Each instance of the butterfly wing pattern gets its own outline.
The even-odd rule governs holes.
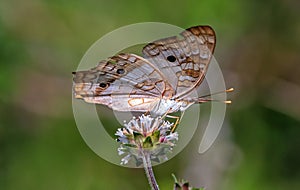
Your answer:
[[[76,98],[82,99],[90,103],[101,104],[106,105],[111,108],[118,111],[136,111],[145,112],[149,110],[153,104],[161,99],[163,94],[168,93],[172,93],[170,86],[164,78],[163,74],[155,67],[145,59],[139,56],[132,54],[119,54],[101,62],[96,67],[86,71],[82,71],[74,72],[74,85],[73,87]]]
[[[212,28],[208,26],[196,26],[183,31],[179,36],[175,36],[155,41],[146,45],[143,49],[143,57],[134,54],[122,53],[109,58],[101,62],[95,67],[86,71],[73,72],[73,90],[76,98],[82,99],[86,102],[105,105],[117,111],[128,111],[145,112],[155,110],[161,115],[167,112],[173,112],[185,107],[196,102],[186,102],[185,99],[189,97],[190,92],[200,85],[203,79],[213,53],[216,41],[214,32]],[[171,107],[174,111],[169,111]]]
[[[174,97],[171,99],[180,99],[186,96],[201,83],[207,70],[210,61],[216,44],[216,39],[214,30],[208,26],[197,26],[184,30],[179,36],[175,36],[156,41],[149,44],[144,47],[143,50],[144,58],[153,60],[151,62],[157,66],[165,75],[169,77],[169,81],[175,93]]]

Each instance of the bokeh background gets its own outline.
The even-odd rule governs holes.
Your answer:
[[[149,189],[143,170],[123,168],[104,161],[89,149],[79,134],[73,118],[71,101],[72,71],[75,70],[81,58],[92,43],[105,34],[124,25],[148,21],[165,22],[185,28],[196,25],[210,24],[217,32],[217,44],[215,55],[223,71],[226,82],[229,87],[235,87],[236,91],[229,95],[233,102],[228,108],[226,120],[218,139],[207,153],[203,155],[197,154],[198,138],[194,138],[186,149],[173,159],[154,168],[157,179],[161,189],[172,189],[171,173],[175,173],[178,177],[187,179],[195,186],[204,186],[210,190],[243,190],[254,189],[259,190],[300,189],[300,53],[300,2],[296,0],[266,0],[188,1],[175,0],[171,1],[154,0],[150,1],[105,1],[29,0],[25,1],[15,0],[1,0],[0,5],[0,173],[0,189],[7,190],[21,189],[25,190],[68,189],[72,190],[121,189]]]

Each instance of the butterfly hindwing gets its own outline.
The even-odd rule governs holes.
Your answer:
[[[139,56],[132,54],[119,54],[101,62],[96,67],[86,71],[79,71],[74,74],[74,89],[75,97],[83,99],[87,102],[106,105],[118,111],[148,111],[155,102],[162,98],[162,94],[168,93],[172,94],[172,90],[160,71],[145,59]]]

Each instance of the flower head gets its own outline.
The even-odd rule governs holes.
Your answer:
[[[160,117],[153,118],[149,115],[142,115],[137,118],[133,117],[127,124],[124,124],[124,128],[119,128],[115,134],[117,137],[117,141],[121,143],[120,148],[119,146],[118,151],[119,155],[126,155],[121,159],[121,164],[127,164],[130,159],[134,158],[135,164],[138,166],[142,164],[142,159],[144,154],[146,153],[150,155],[150,159],[154,161],[159,162],[163,160],[167,160],[167,153],[170,153],[175,145],[175,143],[178,139],[178,133],[170,131],[172,130],[173,123],[164,120]]]

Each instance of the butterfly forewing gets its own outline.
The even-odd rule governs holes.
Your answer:
[[[155,41],[146,45],[143,49],[144,57],[157,67],[165,75],[175,92],[173,99],[179,99],[186,96],[199,85],[204,78],[205,73],[207,69],[213,53],[216,41],[215,34],[212,28],[208,26],[195,26],[197,27],[192,27],[182,32],[179,36],[175,36]]]

